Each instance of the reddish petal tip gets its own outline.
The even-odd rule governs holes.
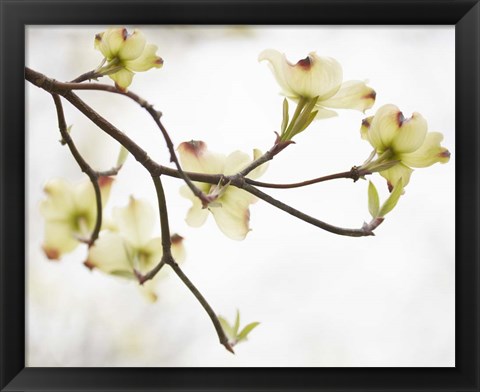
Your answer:
[[[44,252],[46,256],[49,260],[51,260],[55,261],[60,259],[60,253],[58,249],[52,248],[48,248],[44,246],[43,249]]]

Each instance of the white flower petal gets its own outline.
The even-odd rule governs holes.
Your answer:
[[[130,242],[135,248],[139,248],[145,245],[150,239],[156,217],[156,215],[151,205],[147,201],[130,197],[129,204],[123,208],[115,208],[113,212],[114,219],[122,236]]]
[[[365,140],[370,141],[369,136],[370,127],[374,116],[370,116],[362,120],[362,124],[360,129],[361,137],[361,138]]]
[[[52,179],[45,185],[44,190],[47,196],[47,199],[43,200],[40,205],[40,212],[46,220],[66,220],[75,209],[74,186],[70,183],[62,179]]]
[[[110,78],[115,81],[116,85],[122,90],[126,90],[131,83],[133,79],[134,73],[124,68],[113,74],[109,74]]]
[[[320,105],[331,108],[355,109],[363,112],[364,111],[372,107],[375,101],[376,94],[374,90],[366,85],[364,81],[348,81],[343,83],[338,91],[330,98],[319,102]]]
[[[271,49],[268,49],[261,52],[258,58],[259,61],[268,61],[275,78],[282,89],[282,93],[286,96],[295,96],[296,92],[291,89],[286,79],[286,75],[284,67],[287,62],[285,55],[275,50]]]
[[[392,189],[394,185],[398,183],[401,177],[402,179],[403,188],[409,183],[411,175],[413,171],[412,169],[402,163],[399,163],[394,166],[384,171],[379,173],[386,179],[388,183],[389,189]]]
[[[147,44],[144,49],[141,55],[133,60],[127,61],[124,62],[126,68],[132,71],[139,72],[146,71],[154,67],[159,68],[163,66],[163,61],[160,57],[156,55],[157,46],[152,44]]]
[[[262,52],[259,57],[259,61],[268,60],[274,75],[282,90],[282,94],[288,97],[295,98],[303,97],[308,98],[313,98],[319,96],[320,100],[329,98],[337,92],[341,85],[343,74],[341,66],[335,59],[327,57],[321,57],[312,52],[304,59],[300,60],[295,64],[291,64],[286,58],[284,54],[272,49],[269,49]]]
[[[174,258],[178,263],[182,263],[185,261],[186,257],[186,252],[185,247],[183,242],[184,238],[180,236],[177,234],[173,234],[171,238],[171,242],[172,246],[171,247],[172,255]]]
[[[437,162],[444,163],[449,162],[450,154],[448,150],[440,145],[440,144],[443,139],[443,135],[438,132],[429,132],[426,136],[424,142],[420,148],[414,152],[402,154],[401,157],[402,162],[409,166],[419,168],[430,166]]]
[[[141,249],[138,249],[138,251],[144,254],[144,258],[142,260],[142,265],[140,266],[140,270],[142,273],[146,273],[156,266],[161,260],[163,253],[162,240],[160,237],[156,237],[147,242]]]
[[[91,268],[97,268],[105,273],[128,277],[134,277],[133,272],[133,267],[132,263],[133,251],[131,247],[127,244],[122,236],[116,233],[102,232],[101,235],[89,250],[88,257],[85,264]]]
[[[129,61],[134,60],[141,56],[145,48],[146,40],[144,34],[139,30],[135,30],[131,35],[127,35],[125,39],[118,52],[118,56],[121,61]]]
[[[208,174],[218,174],[223,173],[225,160],[225,156],[221,154],[218,154],[208,151],[206,143],[202,141],[192,141],[188,142],[184,142],[179,145],[178,150],[180,159],[183,169],[187,171],[198,172]]]
[[[395,105],[387,104],[378,109],[371,122],[368,139],[373,147],[380,153],[391,147],[392,143],[398,132],[403,116],[399,109]]]
[[[325,119],[334,117],[338,116],[338,113],[332,110],[330,110],[326,109],[318,104],[315,106],[315,110],[317,110],[317,114],[315,118],[316,120],[321,119]]]
[[[339,89],[342,83],[343,73],[341,66],[335,59],[328,57],[321,57],[312,52],[304,59],[299,61],[294,65],[287,64],[284,68],[286,73],[286,78],[291,90],[295,91],[297,95],[308,98],[313,98],[318,96],[320,101],[327,99],[334,95]]]
[[[242,190],[230,186],[219,200],[221,207],[215,207],[209,208],[213,215],[218,226],[222,232],[230,238],[236,240],[243,240],[250,230],[249,225],[250,216],[249,205],[256,200],[252,195]]]
[[[226,157],[224,168],[222,174],[228,175],[232,175],[237,173],[249,165],[252,161],[249,155],[243,152],[239,151],[235,151]]]
[[[414,113],[411,118],[402,121],[396,135],[392,141],[392,148],[397,153],[409,153],[418,149],[424,142],[428,127],[425,119],[418,113]]]
[[[44,241],[42,247],[46,255],[49,259],[56,260],[60,258],[64,254],[72,251],[80,244],[74,236],[73,229],[70,221],[54,220],[47,220],[45,223]]]
[[[124,28],[112,28],[114,29],[109,29],[103,33],[101,33],[101,42],[97,46],[101,52],[109,61],[117,57],[120,50],[126,38],[127,34],[127,30]],[[99,34],[96,35],[99,36]]]
[[[192,201],[192,207],[188,210],[187,215],[185,219],[188,225],[194,227],[198,227],[202,226],[205,222],[208,216],[208,210],[202,208],[202,203],[193,193],[187,186],[182,186],[180,190],[181,195],[187,198]]]

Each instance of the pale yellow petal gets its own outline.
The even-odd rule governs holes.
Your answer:
[[[413,113],[412,118],[400,120],[400,125],[391,145],[395,153],[409,153],[418,149],[424,142],[428,127],[425,119],[418,113]]]
[[[118,56],[121,61],[129,61],[134,60],[141,56],[145,48],[146,40],[144,34],[139,30],[135,30],[132,34],[126,36],[123,43],[120,48],[118,52]]]
[[[171,238],[171,248],[172,254],[174,258],[178,263],[182,263],[185,261],[186,257],[186,252],[184,244],[184,238],[177,234],[173,234]]]
[[[114,181],[113,177],[106,176],[102,176],[98,178],[98,183],[100,188],[102,203],[104,207],[108,201],[110,194],[111,188]]]
[[[48,220],[58,220],[67,219],[75,210],[74,186],[69,182],[62,179],[52,179],[44,186],[44,191],[48,197],[40,203],[40,211],[44,218]]]
[[[180,190],[181,195],[187,198],[192,201],[192,206],[188,211],[185,220],[188,225],[194,227],[198,227],[202,226],[205,222],[208,216],[208,210],[202,208],[202,203],[193,193],[187,186],[182,186]]]
[[[207,209],[203,209],[201,203],[197,198],[196,200],[192,206],[188,211],[185,220],[188,225],[192,227],[198,227],[202,226],[205,222],[208,216],[208,211]]]
[[[92,184],[90,180],[86,180],[79,183],[75,186],[74,194],[75,206],[76,215],[80,215],[85,217],[88,224],[88,228],[91,229],[93,228],[97,213],[95,192]]]
[[[315,107],[315,110],[317,110],[317,114],[315,118],[317,120],[321,119],[325,119],[334,117],[338,116],[338,113],[332,110],[329,110],[317,104]]]
[[[370,116],[362,120],[362,124],[360,130],[362,140],[363,139],[369,141],[369,134],[371,123],[373,119],[374,116]]]
[[[105,273],[134,278],[132,261],[133,255],[133,249],[125,242],[123,237],[116,233],[104,232],[103,233],[89,250],[88,257],[85,264],[91,268],[97,268]]]
[[[156,266],[161,260],[163,253],[162,241],[160,237],[156,237],[147,242],[139,251],[139,252],[143,253],[144,257],[140,258],[142,262],[140,266],[140,270],[142,273],[146,273]]]
[[[401,177],[403,182],[403,187],[405,187],[409,182],[411,174],[413,170],[407,166],[401,163],[399,163],[394,166],[384,171],[379,173],[386,179],[388,183],[389,189],[393,189],[393,186],[398,183]]]
[[[402,154],[401,157],[402,162],[409,166],[419,168],[430,166],[437,162],[444,163],[449,162],[450,154],[446,148],[441,146],[440,144],[443,139],[443,135],[438,132],[429,132],[426,136],[424,142],[420,148],[413,152]]]
[[[387,104],[378,109],[371,123],[369,133],[369,140],[372,146],[380,153],[391,147],[393,139],[395,138],[398,132],[403,116],[399,109],[395,105]]]
[[[286,79],[285,70],[285,65],[287,64],[287,60],[284,54],[272,49],[268,49],[261,52],[258,58],[259,61],[268,61],[273,74],[277,82],[281,86],[282,92],[285,96],[295,96],[296,92],[291,89]]]
[[[114,80],[118,88],[122,90],[126,90],[131,83],[133,79],[134,73],[124,68],[113,74],[110,74],[109,77],[113,80]]]
[[[42,247],[47,257],[53,260],[59,259],[64,254],[72,251],[80,244],[74,236],[74,229],[70,221],[57,220],[59,221],[51,220],[46,220],[45,224],[44,241]]]
[[[318,97],[319,101],[327,99],[334,95],[339,89],[342,82],[343,75],[342,68],[338,61],[330,57],[324,57],[318,56],[312,51],[306,58],[299,61],[294,65],[287,64],[287,81],[291,88],[299,95],[303,97],[310,98]]]
[[[237,150],[226,157],[224,168],[222,174],[228,175],[232,175],[237,173],[249,165],[252,161],[249,155],[243,152]]]
[[[101,42],[97,46],[101,52],[109,61],[117,57],[120,50],[126,38],[127,34],[127,30],[124,28],[112,28],[104,32],[101,37]]]
[[[343,83],[338,91],[332,97],[325,100],[321,100],[319,104],[326,107],[333,108],[355,109],[363,112],[364,111],[372,107],[375,101],[376,94],[374,90],[366,85],[364,81],[348,81]]]
[[[163,63],[162,57],[156,56],[157,46],[152,44],[147,44],[144,50],[140,56],[133,60],[127,61],[124,62],[125,67],[131,71],[140,72],[146,71],[154,67],[158,68],[162,67]]]
[[[226,159],[224,155],[215,153],[208,151],[206,143],[202,141],[192,141],[181,143],[178,148],[179,155],[182,166],[186,171],[198,172],[208,174],[220,174],[224,172],[225,159]]]
[[[209,208],[213,215],[218,226],[223,233],[230,238],[236,240],[243,240],[249,231],[250,231],[249,224],[250,217],[249,206],[256,198],[244,191],[233,187],[229,187],[223,196],[219,200],[222,206]]]
[[[287,62],[284,66],[285,77],[290,89],[300,96],[308,98],[313,98],[318,96],[320,101],[327,99],[334,95],[339,89],[342,83],[343,73],[341,66],[334,58],[317,56],[313,51],[305,59],[299,60],[294,66]]]
[[[104,32],[103,32],[95,35],[94,42],[94,47],[95,49],[100,51],[101,49],[102,40],[104,35]]]
[[[113,216],[116,223],[122,236],[130,242],[134,247],[139,248],[146,244],[150,239],[156,217],[154,209],[147,201],[130,197],[129,203],[126,207],[120,208],[115,208],[113,212]]]

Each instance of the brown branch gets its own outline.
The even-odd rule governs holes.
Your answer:
[[[165,262],[169,264],[177,275],[188,288],[200,303],[209,316],[214,326],[218,336],[220,343],[229,351],[234,354],[234,351],[227,338],[219,321],[217,316],[207,301],[200,292],[183,272],[175,261],[171,258]]]
[[[146,152],[125,134],[119,130],[112,124],[102,117],[71,91],[61,88],[62,83],[57,82],[33,70],[26,68],[25,76],[28,81],[50,93],[56,93],[62,95],[74,106],[101,129],[125,147],[135,158],[143,166],[147,169],[152,176],[157,176],[163,174],[181,179],[181,175],[176,170],[164,167],[153,161]],[[362,236],[373,235],[373,232],[366,229],[344,229],[328,224],[301,212],[285,204],[262,192],[246,182],[244,177],[239,176],[230,176],[231,184],[243,189],[252,194],[296,217],[318,227],[330,232],[337,234],[358,237]],[[193,180],[212,184],[216,184],[225,177],[221,174],[213,175],[209,175],[198,173],[187,173],[189,177]],[[276,143],[277,148],[281,147],[280,143]]]
[[[99,74],[96,70],[92,70],[92,71],[87,72],[79,76],[70,82],[73,83],[80,83],[84,81],[89,80],[96,79],[104,75],[100,73]]]
[[[167,263],[197,299],[209,316],[216,330],[220,342],[230,352],[234,352],[221,326],[217,316],[205,298],[183,272],[175,261],[171,253],[171,244],[166,201],[162,184],[159,175],[164,174],[185,179],[190,177],[196,181],[206,182],[215,184],[225,177],[221,175],[207,175],[198,173],[186,174],[182,172],[174,151],[172,142],[166,130],[160,121],[161,114],[155,111],[152,106],[132,93],[119,93],[129,96],[147,109],[161,130],[171,153],[171,160],[177,163],[177,170],[169,169],[158,164],[151,159],[146,152],[125,134],[101,116],[71,91],[71,84],[58,82],[26,67],[25,72],[26,80],[52,94],[56,106],[59,119],[59,127],[64,141],[69,147],[73,155],[81,167],[97,185],[96,189],[98,216],[101,216],[101,197],[97,179],[97,174],[82,158],[75,146],[67,131],[66,125],[59,95],[61,95],[101,129],[127,149],[135,158],[152,176],[157,194],[161,223],[163,256],[158,265],[144,276],[137,274],[140,284],[151,278]],[[257,167],[271,159],[291,142],[282,142],[277,139],[274,147],[243,170],[231,178],[232,185],[236,186],[258,197],[280,209],[298,218],[323,229],[336,234],[357,237],[361,236],[374,235],[370,228],[372,224],[366,225],[361,229],[343,229],[326,223],[305,214],[283,203],[264,193],[245,181],[245,176]],[[81,80],[80,76],[75,80]]]
[[[354,237],[373,236],[374,234],[367,225],[360,229],[353,229],[337,227],[317,219],[302,212],[282,202],[259,190],[251,185],[244,182],[243,184],[239,184],[233,183],[233,185],[237,186],[267,202],[268,203],[286,212],[291,215],[315,226],[332,233],[340,235]]]
[[[195,196],[199,198],[204,206],[207,206],[209,202],[208,196],[198,188],[191,180],[187,174],[183,171],[175,151],[174,145],[170,136],[160,119],[161,119],[162,113],[156,110],[153,105],[138,95],[130,91],[122,91],[113,86],[97,83],[91,84],[73,83],[75,82],[68,83],[56,82],[56,85],[66,91],[79,90],[95,90],[108,92],[126,96],[136,102],[148,112],[160,130],[163,136],[170,154],[170,162],[174,163],[180,175],[180,176],[192,191]]]
[[[245,178],[245,182],[251,185],[259,187],[271,188],[280,189],[288,189],[301,187],[332,180],[337,179],[351,179],[355,182],[360,178],[371,173],[370,171],[358,168],[359,167],[354,166],[351,170],[330,175],[324,176],[309,180],[295,183],[281,184],[268,183],[257,181],[247,178]]]

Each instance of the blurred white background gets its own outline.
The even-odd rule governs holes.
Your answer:
[[[165,179],[172,231],[184,235],[188,256],[183,268],[218,313],[232,320],[238,307],[243,323],[261,321],[247,343],[238,345],[234,356],[219,345],[213,326],[200,305],[174,274],[169,274],[158,287],[159,300],[152,305],[141,295],[135,284],[84,268],[85,246],[57,262],[47,261],[42,252],[43,222],[38,209],[44,183],[55,176],[78,180],[83,177],[66,147],[61,147],[53,102],[47,93],[27,83],[26,117],[28,148],[27,197],[27,366],[428,366],[455,366],[454,294],[455,242],[454,210],[455,160],[454,108],[454,27],[155,27],[142,27],[148,41],[157,44],[165,67],[136,75],[130,88],[151,102],[164,113],[163,120],[175,144],[191,139],[204,140],[212,150],[228,154],[235,150],[269,149],[280,124],[283,97],[266,63],[257,63],[258,54],[265,48],[278,49],[294,63],[311,51],[336,58],[343,66],[344,80],[366,79],[377,92],[376,104],[368,116],[385,103],[394,103],[408,116],[416,110],[428,120],[429,129],[442,132],[452,157],[449,163],[415,171],[403,197],[373,238],[352,238],[336,236],[298,220],[261,201],[251,206],[251,231],[244,242],[231,241],[220,232],[211,216],[202,229],[189,228],[183,220],[191,203],[177,194],[181,183],[174,179]],[[272,182],[292,182],[343,171],[363,162],[370,154],[370,145],[359,137],[359,125],[365,115],[356,111],[339,111],[339,117],[318,121],[296,139],[296,143],[277,156],[261,180]],[[71,27],[27,27],[26,65],[60,81],[69,80],[99,65],[101,54],[93,49],[94,35],[109,26]],[[368,217],[366,181],[337,180],[297,190],[264,190],[301,210],[334,225],[359,228]],[[168,154],[161,136],[147,113],[126,98],[97,92],[79,92],[80,96],[142,146],[156,161],[168,165]],[[72,135],[81,151],[97,170],[113,167],[119,147],[66,102],[67,123],[73,124]],[[155,206],[155,194],[148,174],[130,157],[115,183],[107,210],[127,203],[130,194],[150,200]],[[384,180],[377,175],[372,177],[384,200],[387,194]]]

